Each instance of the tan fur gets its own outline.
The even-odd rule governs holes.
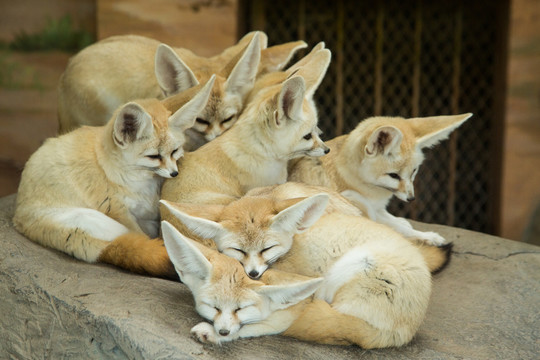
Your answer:
[[[100,254],[97,260],[99,262],[110,264],[130,271],[136,273],[172,279],[177,279],[177,275],[175,271],[174,267],[170,261],[162,239],[150,239],[147,235],[139,233],[128,233],[117,238],[110,243]]]
[[[84,49],[72,58],[61,77],[58,90],[59,106],[59,132],[64,133],[83,125],[101,126],[109,119],[114,109],[121,104],[136,98],[162,98],[184,90],[193,85],[193,81],[176,81],[177,70],[167,69],[164,78],[169,77],[170,93],[164,93],[153,69],[163,72],[157,62],[156,51],[161,44],[156,40],[140,36],[124,35],[105,39]],[[185,146],[190,152],[232,126],[243,108],[243,97],[248,89],[229,88],[229,93],[224,97],[225,82],[232,74],[252,40],[259,40],[260,55],[242,66],[241,71],[242,75],[250,76],[280,69],[285,65],[296,51],[306,45],[302,40],[266,49],[266,35],[261,32],[252,32],[243,37],[239,43],[210,58],[200,57],[186,49],[178,48],[172,49],[188,69],[188,73],[201,83],[205,83],[213,73],[217,75],[215,90],[206,108],[200,115],[201,123],[196,123],[189,135]],[[178,108],[169,108],[174,112]]]
[[[156,99],[143,99],[130,102],[118,108],[107,125],[100,127],[83,127],[60,137],[48,139],[29,159],[22,174],[13,221],[16,229],[33,241],[88,262],[98,262],[103,251],[107,253],[102,259],[115,264],[114,256],[120,256],[116,264],[138,272],[142,269],[151,269],[154,255],[140,256],[141,249],[132,249],[133,259],[122,259],[126,252],[117,250],[128,244],[131,237],[137,238],[135,245],[141,247],[145,239],[157,236],[159,231],[159,195],[163,178],[176,176],[178,172],[176,161],[183,154],[184,130],[193,124],[196,114],[206,105],[214,78],[173,115]],[[149,236],[137,236],[133,233],[144,234]]]
[[[286,169],[288,160],[306,153],[322,155],[327,148],[318,136],[316,109],[312,100],[312,95],[323,77],[330,60],[330,51],[322,49],[294,76],[271,86],[264,87],[250,101],[236,125],[223,135],[194,152],[187,154],[179,163],[180,173],[178,177],[164,183],[162,191],[162,199],[174,202],[212,204],[226,204],[240,197],[246,192],[255,187],[286,182],[287,173]],[[164,210],[161,218],[170,221],[176,226],[182,226]],[[308,140],[303,139],[306,134],[312,137]],[[279,104],[280,99],[284,99],[282,105]]]
[[[431,291],[431,275],[421,252],[401,235],[385,225],[374,222],[358,214],[358,210],[338,194],[321,187],[307,186],[300,183],[287,183],[282,185],[253,189],[242,198],[222,208],[216,217],[223,237],[220,242],[247,253],[254,247],[261,253],[277,248],[279,242],[285,244],[295,237],[289,250],[272,264],[272,268],[309,277],[326,276],[315,297],[329,302],[332,307],[325,310],[323,304],[313,305],[314,309],[306,309],[304,315],[290,312],[288,316],[299,317],[284,334],[306,340],[332,344],[354,343],[365,348],[400,346],[410,341],[422,322],[428,305]],[[298,197],[312,196],[315,194],[326,193],[332,198],[324,214],[306,230],[296,234],[274,226],[280,208],[284,207],[282,201],[290,201],[289,206],[300,203]],[[278,320],[267,319],[276,327],[289,328],[289,323],[277,315]],[[288,214],[290,225],[303,227],[293,215]],[[333,319],[329,324],[321,323],[320,319]],[[268,271],[261,276],[263,283]],[[314,211],[311,207],[306,211]]]
[[[391,197],[395,195],[405,201],[412,201],[414,197],[414,179],[423,160],[422,148],[433,146],[444,139],[455,129],[469,118],[471,114],[461,115],[406,119],[402,118],[376,117],[362,121],[350,134],[341,136],[327,142],[332,151],[326,156],[319,159],[304,157],[291,161],[288,168],[289,173],[288,180],[328,187],[341,193],[372,219],[390,226],[409,238],[425,240],[432,245],[441,245],[446,241],[437,233],[416,231],[405,219],[393,217],[385,209]],[[390,177],[397,175],[398,180]]]

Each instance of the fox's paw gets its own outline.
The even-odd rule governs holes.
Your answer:
[[[421,232],[419,237],[418,238],[433,246],[439,246],[443,245],[447,243],[446,239],[437,233],[433,232]]]
[[[210,324],[205,322],[201,322],[192,328],[191,331],[192,336],[197,340],[202,343],[208,343],[219,344],[219,341],[215,333],[214,327]]]

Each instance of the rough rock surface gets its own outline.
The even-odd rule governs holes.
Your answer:
[[[395,349],[364,350],[358,347],[326,346],[303,342],[280,336],[247,339],[220,346],[203,345],[190,338],[189,329],[201,320],[194,310],[191,295],[184,285],[170,281],[134,275],[109,266],[87,264],[31,242],[16,232],[11,223],[15,199],[14,195],[0,199],[0,358],[25,359],[91,358],[114,359],[345,359],[353,358],[376,359],[537,359],[540,353],[540,247],[444,226],[415,224],[419,227],[437,231],[455,243],[453,258],[448,268],[433,278],[434,288],[427,316],[415,339],[407,346]]]

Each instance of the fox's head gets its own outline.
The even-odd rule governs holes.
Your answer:
[[[404,201],[411,201],[415,199],[414,180],[420,166],[424,159],[423,149],[434,146],[448,137],[451,132],[467,120],[472,114],[404,119],[400,118],[382,117],[369,118],[361,122],[349,136],[352,147],[350,153],[355,155],[349,156],[350,168],[355,168],[355,175],[364,182],[388,191],[389,196],[394,195]]]
[[[286,71],[269,73],[257,80],[251,93],[242,117],[241,122],[252,122],[258,129],[258,134],[267,146],[268,154],[274,158],[287,160],[303,156],[321,156],[331,151],[320,138],[320,131],[317,126],[318,118],[317,110],[313,98],[314,93],[322,80],[330,62],[331,54],[328,49],[317,47],[303,61],[296,64]]]
[[[120,107],[115,113],[109,124],[110,131],[106,134],[112,134],[112,139],[116,147],[121,150],[120,153],[123,159],[131,168],[148,170],[164,178],[171,178],[178,175],[177,160],[184,154],[183,145],[185,141],[184,131],[193,125],[197,114],[206,106],[215,78],[211,77],[207,84],[173,114],[157,99],[146,99],[132,101]]]
[[[212,239],[220,252],[239,261],[250,278],[257,279],[267,270],[269,266],[288,252],[292,245],[294,236],[305,230],[316,222],[325,211],[329,198],[327,194],[319,194],[306,198],[298,198],[279,201],[262,197],[244,197],[226,206],[218,205],[198,205],[194,206],[169,203],[165,201],[161,201],[180,222],[195,235],[205,239]]]
[[[220,135],[234,125],[244,107],[244,101],[246,96],[253,87],[258,70],[261,56],[260,36],[253,36],[251,40],[239,58],[233,57],[228,64],[222,64],[221,70],[216,72],[216,79],[207,105],[197,114],[195,122],[191,128],[186,131],[186,135],[192,139],[188,142],[190,146],[185,149],[191,151]],[[174,98],[178,92],[184,90],[208,79],[212,70],[205,67],[191,69],[184,63],[173,49],[164,44],[160,44],[156,52],[155,69],[157,80],[165,96],[170,96],[167,102],[169,109],[174,110],[175,104]]]
[[[276,310],[287,308],[312,295],[323,279],[312,279],[284,285],[266,285],[261,282],[250,279],[244,272],[240,264],[235,260],[203,246],[187,238],[178,232],[170,223],[162,221],[162,233],[165,245],[170,258],[181,280],[191,291],[193,295],[197,312],[205,319],[213,323],[216,334],[225,340],[237,337],[238,332],[242,326],[259,322],[265,319]]]

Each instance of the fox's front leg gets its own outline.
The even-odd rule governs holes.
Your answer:
[[[216,333],[215,328],[209,323],[205,322],[201,322],[192,328],[191,331],[192,336],[197,340],[202,343],[209,343],[218,344],[235,340],[239,338],[239,332],[225,336],[220,335]]]
[[[202,322],[192,327],[191,332],[192,336],[197,340],[202,343],[208,343],[219,344],[220,342],[216,333],[215,332],[214,327],[210,324],[206,322]]]
[[[426,242],[431,245],[438,246],[445,244],[447,240],[437,233],[433,232],[425,232],[419,231],[414,229],[410,223],[404,218],[396,217],[386,211],[386,209],[382,209],[377,212],[376,221],[389,226],[406,237],[409,238],[413,238],[425,241]]]

